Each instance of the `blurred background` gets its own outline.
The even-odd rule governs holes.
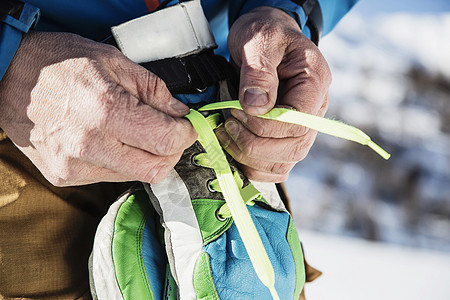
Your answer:
[[[286,184],[291,198],[293,213],[309,263],[325,273],[317,281],[307,286],[307,295],[310,300],[325,299],[450,299],[450,0],[415,1],[361,0],[331,33],[322,39],[320,47],[333,72],[333,81],[330,91],[330,106],[326,116],[360,128],[393,156],[386,162],[367,147],[320,134],[308,157],[296,166]]]

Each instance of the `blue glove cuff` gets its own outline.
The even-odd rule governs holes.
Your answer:
[[[40,13],[39,9],[27,3],[24,3],[19,18],[15,18],[13,15],[7,14],[2,17],[0,24],[0,80],[2,79],[14,56],[20,44],[22,38],[22,34],[26,33],[36,25],[39,19]],[[22,4],[18,1],[19,5]]]

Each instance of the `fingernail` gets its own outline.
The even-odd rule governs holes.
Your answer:
[[[256,88],[248,88],[244,93],[244,103],[249,106],[263,106],[267,104],[269,100],[268,98],[268,94],[264,91],[262,89]]]
[[[219,127],[219,128],[215,130],[215,132],[219,140],[219,141],[223,148],[227,148],[230,143],[230,138],[226,131],[222,128],[224,127]]]
[[[176,111],[184,114],[188,114],[189,112],[189,108],[183,103],[175,98],[172,97],[169,104],[172,109],[176,110]]]
[[[231,112],[232,115],[237,119],[244,124],[247,124],[247,114],[242,111],[238,109],[232,109]]]
[[[234,121],[227,121],[225,124],[225,128],[226,130],[233,140],[235,140],[238,138],[240,129],[238,124]]]

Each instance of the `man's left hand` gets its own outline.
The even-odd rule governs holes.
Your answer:
[[[316,132],[308,128],[255,117],[269,111],[274,107],[292,108],[306,113],[323,116],[328,106],[328,89],[331,82],[331,73],[325,60],[318,49],[301,31],[294,19],[280,9],[267,7],[259,7],[240,17],[232,26],[228,39],[228,46],[232,59],[241,68],[239,98],[244,111],[232,110],[232,116],[216,132],[223,147],[240,163],[245,174],[252,180],[278,182],[285,181],[294,165],[305,157],[315,140]]]

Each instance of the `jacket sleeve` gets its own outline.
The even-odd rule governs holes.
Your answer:
[[[231,0],[229,18],[231,24],[241,15],[257,7],[264,6],[269,6],[281,9],[293,17],[297,22],[306,36],[311,37],[311,23],[317,23],[319,20],[309,20],[313,22],[308,22],[308,19],[312,19],[311,10],[312,6],[318,5],[320,16],[313,16],[321,19],[320,20],[322,27],[320,31],[322,35],[329,33],[339,21],[353,6],[358,0],[277,0]]]
[[[37,23],[40,14],[39,9],[25,2],[17,18],[9,14],[5,13],[0,20],[0,80],[2,79],[12,60],[20,44],[22,38],[22,34],[26,33]]]
[[[320,4],[322,12],[323,18],[323,35],[324,35],[330,32],[341,19],[359,0],[317,0]]]

